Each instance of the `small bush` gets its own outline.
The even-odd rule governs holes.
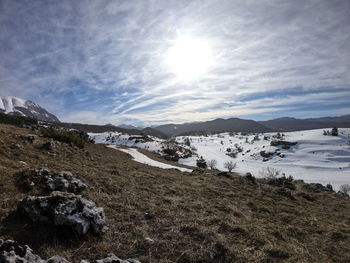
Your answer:
[[[336,127],[334,127],[331,132],[331,135],[334,136],[338,136],[339,135],[338,132],[338,128]]]
[[[57,130],[53,128],[45,128],[41,129],[41,132],[44,137],[51,138],[54,140],[66,143],[75,145],[80,148],[84,147],[86,142],[90,142],[89,141],[85,136],[79,136],[80,132]]]
[[[207,164],[203,157],[201,156],[196,162],[197,167],[201,168],[205,168],[203,169],[207,168]]]
[[[268,168],[263,168],[259,173],[263,178],[268,179],[275,179],[281,174],[281,170],[279,170],[275,168],[271,167],[266,167]]]
[[[256,183],[256,179],[249,171],[247,174],[246,172],[246,176],[245,174],[246,179],[252,182],[252,183]]]

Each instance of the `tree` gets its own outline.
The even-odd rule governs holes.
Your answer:
[[[201,168],[205,168],[203,169],[207,168],[207,164],[203,157],[201,156],[196,162],[197,167]]]
[[[228,161],[224,163],[224,167],[230,172],[234,169],[235,169],[237,165],[235,165],[237,164],[231,161]]]
[[[210,160],[208,162],[208,167],[211,169],[216,169],[217,165],[217,161],[214,159]]]

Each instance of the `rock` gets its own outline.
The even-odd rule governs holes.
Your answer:
[[[291,190],[295,190],[296,188],[294,184],[293,183],[294,180],[292,176],[290,176],[286,177],[284,174],[283,176],[274,178],[267,178],[268,184],[276,186],[281,186],[279,187],[287,188]]]
[[[50,174],[48,169],[44,168],[36,168],[38,169],[34,169],[35,174],[39,176],[46,176]]]
[[[284,188],[280,188],[277,192],[277,193],[287,197],[292,198],[291,190],[289,188],[283,187]]]
[[[36,141],[38,140],[38,136],[34,134],[28,134],[24,136],[23,135],[23,139],[27,141],[32,144]]]
[[[54,149],[55,148],[55,144],[53,140],[51,140],[47,142],[42,145],[42,149],[44,149],[50,151]]]
[[[67,192],[77,194],[79,194],[88,187],[80,180],[76,178],[69,172],[50,173],[48,169],[42,168],[37,168],[39,169],[29,170],[24,173],[25,177],[29,180],[33,180],[40,183],[42,187],[47,188],[51,191],[56,191]]]
[[[144,214],[144,218],[147,220],[151,220],[154,219],[154,215],[151,214],[147,212]]]
[[[315,198],[308,194],[304,192],[299,192],[297,195],[307,200],[312,202],[315,201]]]
[[[146,236],[145,241],[150,244],[154,244],[155,242],[156,241],[150,238],[151,237],[147,237]]]
[[[27,246],[22,247],[18,245],[18,243],[12,240],[10,240],[4,241],[0,240],[0,262],[3,263],[44,263],[45,261],[41,259],[38,255],[33,254],[31,249]]]
[[[129,259],[123,260],[117,257],[115,254],[111,253],[112,254],[108,254],[106,258],[98,260],[96,260],[96,263],[141,263],[140,261],[133,259]]]
[[[77,234],[82,236],[91,233],[99,235],[104,233],[106,229],[105,215],[102,207],[96,207],[94,202],[85,199],[80,196],[68,193],[54,192],[51,195],[39,197],[29,196],[18,202],[18,210],[35,222],[41,222],[50,223],[56,226],[67,226],[73,229]]]
[[[64,258],[60,256],[54,256],[50,258],[45,262],[48,263],[69,263],[69,261],[68,261]]]
[[[318,183],[311,183],[307,185],[308,188],[315,192],[334,192],[332,186],[328,184],[327,186],[323,186],[322,184]]]
[[[49,174],[47,180],[47,184],[50,190],[53,191],[69,192],[71,193],[78,194],[80,193],[87,188],[87,185],[81,182],[80,180],[73,177],[72,173],[68,172],[59,172],[61,173]]]
[[[0,239],[0,263],[70,263],[65,258],[56,255],[46,260],[41,259],[41,257],[33,253],[32,249],[28,246],[20,246],[16,241],[10,240],[4,241]],[[97,263],[141,263],[140,261],[133,259],[129,259],[123,260],[119,258],[114,254],[110,252],[106,258],[94,261]],[[81,263],[89,263],[89,261],[85,260],[81,260]]]
[[[13,149],[21,149],[24,147],[22,145],[18,144],[12,144],[11,147]]]

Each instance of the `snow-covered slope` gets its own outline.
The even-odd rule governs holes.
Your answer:
[[[6,97],[0,97],[0,112],[7,114],[31,117],[39,120],[46,121],[55,122],[59,122],[59,119],[54,115],[50,113],[39,105],[29,100],[25,100],[20,98],[8,96]]]
[[[325,136],[322,129],[312,130],[285,133],[283,140],[298,143],[287,150],[280,146],[275,147],[270,145],[272,140],[278,140],[272,136],[276,133],[268,133],[259,136],[259,140],[254,141],[254,135],[237,135],[231,136],[227,133],[205,137],[189,137],[192,147],[197,148],[197,153],[205,159],[210,160],[215,159],[218,163],[217,168],[221,170],[225,170],[224,163],[231,160],[237,164],[235,171],[244,173],[249,172],[258,177],[264,168],[271,167],[281,170],[281,173],[292,176],[297,179],[302,179],[308,182],[318,182],[324,184],[330,183],[336,188],[345,183],[350,183],[350,129],[340,129],[339,136]],[[185,159],[181,159],[180,163],[191,165],[195,165],[197,157],[193,157]],[[242,148],[242,152],[238,153],[235,159],[228,155],[227,149],[231,149],[231,153],[238,148]],[[265,153],[272,153],[272,156],[268,158],[261,156],[261,151],[265,151]],[[187,138],[178,136],[177,141],[182,142]]]
[[[179,163],[195,166],[199,156],[202,156],[207,161],[215,159],[219,170],[225,170],[224,163],[231,160],[237,164],[235,171],[242,173],[250,172],[255,176],[260,177],[263,169],[269,167],[276,168],[287,175],[291,175],[296,179],[302,179],[308,182],[316,182],[324,184],[332,184],[336,189],[343,184],[350,183],[350,128],[346,129],[339,129],[339,136],[327,136],[323,135],[323,129],[312,130],[284,133],[283,138],[277,138],[275,133],[268,133],[256,135],[252,134],[242,135],[239,133],[235,134],[225,133],[208,136],[182,136],[176,137],[176,141],[183,147],[191,148],[194,153],[191,158],[180,158]],[[89,134],[97,143],[101,143],[134,147],[145,149],[161,154],[166,142],[158,138],[146,139],[141,136],[134,136],[118,133],[103,133],[99,134]],[[280,146],[271,146],[271,141],[281,140],[292,142],[297,142],[297,144],[289,148]],[[186,141],[190,143],[190,146],[184,145]]]
[[[155,137],[146,136],[138,135],[133,135],[125,134],[118,132],[106,132],[104,133],[89,133],[90,138],[94,140],[96,144],[97,143],[116,145],[122,146],[135,147],[148,150],[154,152],[161,152],[161,148],[163,147],[163,140]]]

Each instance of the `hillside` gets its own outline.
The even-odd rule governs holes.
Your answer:
[[[49,150],[42,146],[50,140],[39,136],[40,132],[8,125],[0,124],[0,239],[14,239],[22,245],[28,245],[43,258],[59,255],[72,262],[78,262],[82,259],[94,260],[105,257],[107,253],[114,253],[122,258],[136,258],[142,262],[317,262],[349,262],[350,258],[349,242],[350,238],[350,199],[334,193],[316,192],[301,182],[294,182],[290,196],[281,192],[282,187],[269,184],[266,180],[259,180],[234,174],[219,177],[217,171],[203,171],[197,170],[193,173],[181,172],[175,169],[166,170],[142,164],[131,160],[129,155],[101,144],[88,144],[82,149],[55,140]],[[16,204],[19,199],[35,193],[35,189],[24,191],[20,175],[23,170],[45,167],[54,172],[69,171],[89,187],[82,195],[94,201],[99,206],[104,208],[107,220],[108,231],[101,237],[88,236],[84,238],[76,235],[69,230],[45,224],[33,223],[16,212]],[[33,136],[34,140],[28,141],[28,136]]]

